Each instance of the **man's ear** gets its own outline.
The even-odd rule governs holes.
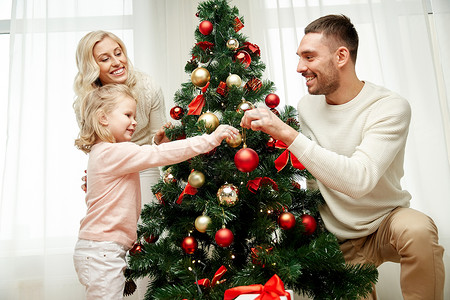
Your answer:
[[[98,111],[97,114],[97,118],[100,124],[104,126],[108,126],[109,122],[108,121],[107,115],[102,111]]]
[[[336,53],[337,65],[341,67],[342,66],[346,65],[349,62],[350,58],[350,53],[347,47],[340,46],[336,51]]]

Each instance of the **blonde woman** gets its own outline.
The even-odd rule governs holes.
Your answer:
[[[87,170],[88,179],[86,198],[87,211],[85,217],[81,220],[79,233],[73,257],[75,266],[80,282],[86,287],[86,299],[122,299],[125,282],[126,253],[137,240],[137,224],[141,210],[141,201],[139,171],[148,168],[179,163],[200,154],[208,152],[221,144],[222,140],[228,137],[233,138],[238,134],[238,130],[228,125],[221,125],[212,133],[157,145],[140,145],[130,142],[138,126],[136,119],[136,100],[127,86],[123,84],[107,84],[88,93],[79,104],[80,120],[80,133],[74,144],[82,151],[89,154]],[[157,134],[164,140],[164,131],[160,130]]]

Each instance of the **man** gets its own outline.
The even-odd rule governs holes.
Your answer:
[[[438,231],[432,219],[420,212],[409,208],[411,195],[401,188],[400,180],[403,175],[404,153],[411,115],[409,103],[398,95],[384,88],[358,79],[355,71],[358,43],[358,35],[353,25],[347,17],[340,15],[328,15],[315,20],[305,28],[305,34],[298,49],[299,61],[297,71],[305,77],[309,95],[304,96],[298,104],[299,120],[303,133],[297,132],[265,108],[247,110],[241,122],[242,127],[260,130],[286,143],[291,151],[317,180],[317,184],[326,201],[320,212],[327,229],[338,237],[346,261],[350,263],[372,263],[377,267],[386,261],[401,262],[401,286],[404,299],[443,299],[444,274],[443,257],[443,247],[438,244]],[[375,288],[370,298],[376,299]]]

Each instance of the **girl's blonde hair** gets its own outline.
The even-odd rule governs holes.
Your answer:
[[[134,98],[129,87],[123,84],[107,84],[88,93],[82,100],[80,106],[80,131],[79,136],[75,141],[75,146],[79,149],[86,153],[90,152],[93,145],[100,140],[106,142],[114,143],[115,139],[108,128],[100,123],[100,117],[113,111],[117,104],[125,97]]]
[[[89,92],[103,85],[99,79],[100,72],[100,68],[94,58],[93,51],[96,44],[104,39],[104,38],[109,37],[119,44],[128,62],[128,77],[125,83],[129,88],[133,89],[137,81],[133,67],[128,57],[126,47],[122,40],[112,33],[106,31],[98,30],[99,31],[94,31],[87,34],[79,41],[76,52],[76,61],[78,72],[75,78],[73,86],[76,96],[73,107],[77,116],[77,119],[80,123],[80,108],[82,100]]]

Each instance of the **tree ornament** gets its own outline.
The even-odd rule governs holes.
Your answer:
[[[278,218],[278,223],[281,228],[285,230],[287,230],[292,229],[295,225],[296,222],[295,217],[292,213],[287,212],[283,212]]]
[[[204,35],[209,35],[213,30],[213,25],[210,21],[206,20],[204,21],[202,21],[199,25],[199,31]]]
[[[238,60],[240,62],[243,64],[244,64],[245,68],[247,68],[250,66],[251,62],[251,58],[250,54],[247,51],[241,50],[237,52],[234,57],[234,61]]]
[[[232,74],[227,77],[226,82],[227,86],[230,88],[233,86],[240,87],[242,83],[242,82],[241,78],[237,75],[236,74]]]
[[[239,43],[237,39],[231,38],[233,39],[229,39],[226,44],[227,48],[231,50],[235,50],[239,48]]]
[[[151,234],[148,234],[144,236],[144,240],[148,243],[150,244],[155,243],[156,243],[159,238],[159,236]]]
[[[205,123],[205,128],[206,128],[208,133],[210,133],[214,131],[219,125],[220,122],[219,121],[218,117],[214,114],[210,112],[204,112],[198,119],[198,121],[204,121]]]
[[[129,251],[130,255],[134,255],[138,254],[142,252],[142,244],[140,243],[135,243],[131,249]]]
[[[276,149],[275,147],[276,141],[273,137],[269,137],[269,139],[266,144],[267,150],[270,152],[274,151]]]
[[[211,223],[211,219],[209,216],[205,215],[200,215],[202,216],[197,217],[194,223],[196,230],[203,233],[206,232],[207,228],[210,224]]]
[[[234,206],[237,202],[239,200],[238,195],[239,191],[237,187],[232,184],[223,184],[219,189],[217,193],[217,197],[221,205],[230,206]]]
[[[316,229],[317,225],[316,220],[311,216],[307,214],[303,214],[301,217],[303,226],[304,226],[305,231],[304,233],[305,235],[309,235],[313,234]]]
[[[205,177],[203,173],[199,171],[193,170],[190,174],[188,178],[188,182],[191,186],[195,188],[199,188],[202,187],[205,182]]]
[[[254,150],[250,148],[243,148],[238,151],[235,155],[234,160],[236,166],[239,171],[244,172],[250,172],[254,170],[255,170],[259,163],[259,156]]]
[[[181,246],[183,250],[186,254],[193,254],[196,250],[198,246],[198,243],[195,238],[191,236],[188,236],[183,239]]]
[[[242,142],[242,136],[239,132],[235,137],[232,138],[228,137],[226,138],[226,142],[230,147],[235,148],[239,146]]]
[[[244,25],[238,17],[235,17],[234,28],[235,32],[237,32],[243,28],[244,26]]]
[[[242,101],[237,107],[237,112],[242,113],[243,113],[248,110],[250,110],[254,108],[254,105],[250,102],[249,102],[244,99],[242,99]]]
[[[256,92],[260,90],[262,86],[262,84],[261,80],[255,77],[254,77],[248,81],[247,82],[244,87],[245,88],[250,91],[252,91]]]
[[[168,184],[176,182],[176,180],[172,173],[171,174],[172,168],[168,168],[168,169],[164,171],[163,179],[164,183]]]
[[[228,247],[233,242],[234,238],[234,236],[232,232],[228,229],[223,226],[223,228],[218,230],[215,235],[215,240],[217,244],[221,247]]]
[[[274,108],[279,105],[280,101],[280,99],[278,95],[271,93],[265,97],[265,103],[268,107],[273,109]]]
[[[191,80],[194,85],[200,88],[204,87],[209,81],[211,77],[210,73],[207,69],[202,67],[198,67],[192,72],[191,76]]]
[[[221,81],[219,84],[219,85],[216,90],[216,92],[222,96],[226,96],[228,91],[227,88],[227,86],[225,82]]]
[[[174,106],[170,111],[170,116],[175,120],[179,120],[183,117],[184,113],[184,112],[183,108],[179,106]]]

